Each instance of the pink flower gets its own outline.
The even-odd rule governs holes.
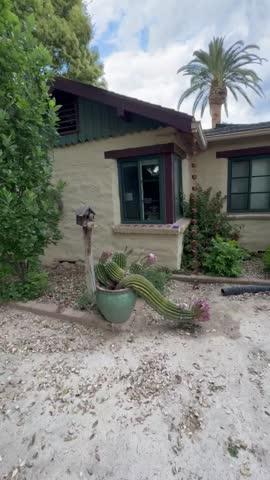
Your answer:
[[[208,302],[206,300],[202,299],[197,299],[192,305],[192,309],[195,315],[195,320],[202,322],[210,320],[210,306]]]
[[[157,256],[155,254],[151,253],[149,253],[145,258],[145,263],[149,265],[152,265],[156,263],[157,261]]]

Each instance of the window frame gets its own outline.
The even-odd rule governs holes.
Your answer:
[[[270,162],[270,155],[264,154],[259,155],[255,155],[234,157],[228,158],[228,182],[227,193],[228,191],[227,200],[227,208],[228,212],[232,213],[266,213],[270,212],[270,203],[268,209],[250,209],[251,194],[260,194],[265,193],[270,195],[270,191],[256,192],[251,192],[251,186],[252,178],[263,178],[270,177],[270,175],[252,175],[252,163],[257,160],[266,159]],[[233,162],[249,162],[249,175],[240,177],[232,177],[232,170]],[[232,195],[247,195],[248,199],[248,207],[245,209],[232,209],[231,204]],[[246,192],[232,193],[232,179],[244,179],[246,178],[248,179],[248,191]]]
[[[118,171],[119,187],[120,203],[121,219],[121,223],[126,224],[147,224],[151,225],[160,224],[164,224],[166,215],[164,198],[165,200],[165,174],[164,163],[161,155],[149,155],[145,156],[141,156],[129,158],[118,159]],[[151,162],[152,160],[158,161],[160,174],[159,179],[159,193],[160,215],[160,220],[151,221],[143,220],[142,221],[143,213],[142,180],[141,173],[141,166]],[[136,166],[137,166],[138,181],[139,189],[139,208],[140,220],[129,220],[126,218],[125,209],[124,195],[123,184],[123,166]]]

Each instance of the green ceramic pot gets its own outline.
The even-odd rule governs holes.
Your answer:
[[[112,323],[122,323],[126,322],[129,318],[132,311],[135,305],[136,299],[136,294],[130,289],[110,290],[97,286],[96,293],[96,303],[99,310],[106,320]]]

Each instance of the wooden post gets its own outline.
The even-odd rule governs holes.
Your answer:
[[[96,289],[94,266],[92,251],[92,235],[94,227],[94,222],[95,212],[88,206],[84,206],[79,208],[76,212],[76,224],[81,226],[82,228],[83,239],[85,255],[85,270],[87,291],[90,298],[94,300],[94,297]]]
[[[92,250],[92,234],[94,227],[94,222],[90,222],[85,223],[87,224],[82,227],[85,256],[85,266],[86,284],[88,293],[90,297],[94,296],[96,289],[96,285],[94,267],[93,257]]]

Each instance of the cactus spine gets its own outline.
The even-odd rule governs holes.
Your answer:
[[[126,269],[127,265],[127,254],[124,252],[115,252],[112,257],[112,261],[116,263],[120,268],[125,269]]]
[[[133,263],[130,265],[129,272],[132,274],[142,274],[144,269],[142,265],[139,263]]]
[[[152,283],[142,276],[137,274],[132,274],[123,278],[120,283],[120,286],[133,289],[136,294],[140,296],[158,313],[169,319],[176,320],[183,320],[190,321],[194,319],[194,314],[191,310],[187,310],[183,309],[167,299],[154,287]]]
[[[119,282],[123,279],[125,275],[125,271],[117,265],[117,263],[110,261],[111,262],[107,262],[104,266],[106,274],[110,279],[111,280],[118,283]]]
[[[96,278],[101,285],[105,287],[110,287],[112,286],[112,282],[108,276],[106,272],[105,265],[102,263],[100,262],[95,265],[95,272]]]

